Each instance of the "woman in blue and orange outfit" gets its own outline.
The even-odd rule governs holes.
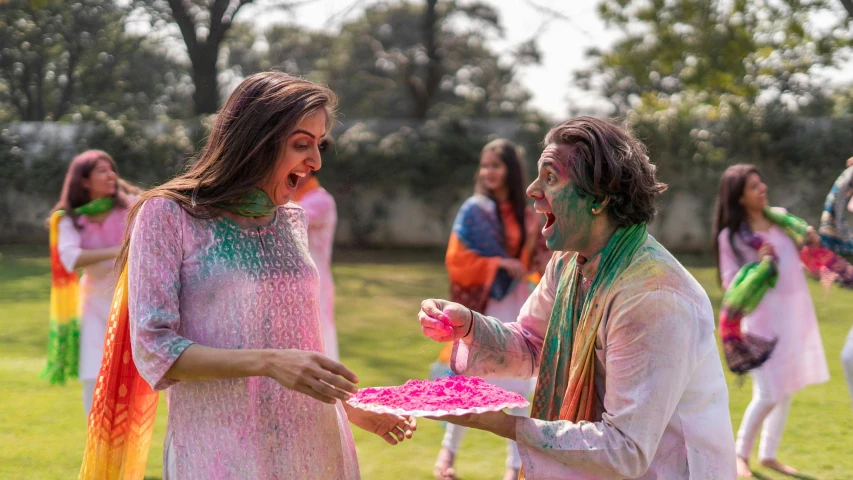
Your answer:
[[[455,219],[446,255],[446,263],[451,285],[451,299],[472,309],[507,322],[515,321],[522,306],[540,277],[549,256],[541,241],[540,222],[526,203],[524,170],[520,153],[513,143],[504,139],[497,139],[487,144],[481,152],[479,168],[475,178],[475,193],[463,203]],[[437,479],[455,479],[454,461],[465,427],[449,424],[433,471]],[[534,384],[527,380],[498,379],[489,381],[503,388],[528,396]],[[508,441],[506,479],[516,479],[521,463],[515,442]],[[452,344],[448,342],[433,368],[433,377],[451,374],[448,367]],[[516,415],[527,415],[526,408],[511,411]]]

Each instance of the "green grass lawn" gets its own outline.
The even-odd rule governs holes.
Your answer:
[[[0,247],[0,438],[0,479],[76,479],[84,443],[85,421],[82,410],[80,384],[75,381],[64,387],[52,387],[37,378],[43,365],[47,326],[49,283],[49,264],[46,247]],[[338,292],[336,310],[342,361],[360,376],[362,386],[399,384],[410,378],[424,378],[440,346],[422,337],[416,316],[421,298],[446,295],[447,284],[440,254],[393,252],[339,253],[334,270]],[[853,320],[853,292],[835,290],[827,297],[815,283],[813,292],[832,378],[828,384],[808,388],[796,395],[778,458],[797,467],[811,479],[853,479],[853,413],[839,362],[840,350]],[[443,430],[438,422],[422,420],[415,439],[391,448],[377,437],[354,430],[363,479],[429,479]],[[463,442],[457,469],[464,480],[501,478],[505,457],[505,441],[482,432],[469,431]],[[148,478],[160,478],[162,441],[165,430],[165,403],[161,403],[148,465]],[[752,391],[748,379],[742,383],[730,377],[731,418],[736,428]],[[690,269],[707,290],[716,306],[722,297],[712,267],[700,266]],[[784,478],[763,469],[755,469],[760,478]]]

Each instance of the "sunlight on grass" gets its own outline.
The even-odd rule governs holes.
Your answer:
[[[76,479],[86,433],[79,381],[60,387],[49,386],[37,378],[43,365],[47,329],[49,270],[46,248],[0,247],[0,396],[0,479]],[[411,378],[425,378],[441,346],[422,337],[416,316],[422,298],[447,295],[447,281],[440,255],[399,252],[342,253],[334,268],[337,290],[336,314],[343,362],[360,376],[362,386],[395,385]],[[839,360],[840,351],[852,322],[853,292],[835,290],[828,296],[813,282],[812,288],[832,379],[829,383],[808,388],[796,395],[778,457],[814,479],[853,479],[853,415]],[[380,439],[358,429],[354,431],[362,474],[364,479],[429,479],[443,431],[439,423],[421,419],[416,439],[391,448]],[[463,480],[502,478],[506,444],[500,438],[478,431],[469,431],[462,444],[457,468]],[[162,395],[146,478],[160,479],[166,412]],[[748,378],[743,383],[729,376],[732,418],[736,428],[752,392]],[[712,268],[690,269],[707,290],[716,306],[722,297]],[[764,478],[777,479],[786,478],[762,469],[755,470]]]

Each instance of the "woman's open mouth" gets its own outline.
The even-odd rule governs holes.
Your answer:
[[[550,212],[546,212],[544,213],[546,220],[546,222],[544,227],[543,230],[547,229],[552,226],[555,222],[556,218],[554,214]]]
[[[287,180],[286,180],[289,187],[293,189],[296,189],[300,180],[304,175],[305,174],[299,174],[294,172],[289,174],[288,173]]]

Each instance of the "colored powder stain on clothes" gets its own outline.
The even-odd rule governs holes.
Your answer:
[[[409,380],[403,386],[369,388],[361,389],[351,398],[359,403],[415,411],[447,411],[459,409],[498,407],[509,404],[528,404],[521,394],[507,391],[493,385],[478,377],[455,376],[434,380]]]

